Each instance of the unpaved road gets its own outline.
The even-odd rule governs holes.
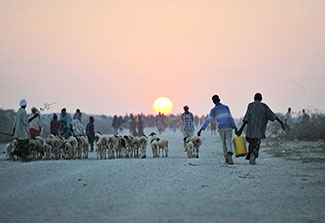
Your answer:
[[[181,133],[166,132],[161,136],[170,140],[169,158],[153,159],[150,146],[147,150],[148,159],[96,160],[94,152],[89,160],[53,161],[39,161],[26,163],[5,161],[4,154],[0,158],[0,189],[0,222],[34,222],[171,222],[287,222],[325,222],[325,163],[305,163],[277,158],[262,152],[256,166],[250,166],[244,158],[234,159],[236,165],[230,166],[224,164],[221,147],[218,136],[211,136],[208,131],[203,134],[204,143],[201,148],[200,159],[187,159],[183,150]]]

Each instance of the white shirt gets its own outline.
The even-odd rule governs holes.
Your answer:
[[[38,131],[40,131],[41,126],[42,128],[42,123],[40,117],[41,116],[38,116],[29,123],[29,127],[30,129],[34,129]],[[30,114],[29,118],[31,118],[35,115],[33,114],[34,113]]]
[[[22,108],[21,107],[17,113],[14,123],[15,132],[13,137],[19,140],[24,140],[29,139],[29,134],[28,121],[28,117],[25,109]]]

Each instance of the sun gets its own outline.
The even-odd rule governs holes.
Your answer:
[[[153,104],[153,108],[158,115],[160,113],[166,115],[170,113],[171,112],[173,108],[173,104],[171,100],[169,98],[165,97],[160,97],[156,99]]]

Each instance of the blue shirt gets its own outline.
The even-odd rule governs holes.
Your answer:
[[[208,117],[203,124],[204,125],[200,128],[203,130],[205,130],[209,123],[213,120],[217,121],[218,125],[218,129],[226,128],[230,128],[235,129],[236,127],[235,123],[228,107],[228,106],[218,103],[210,112],[210,113]]]
[[[61,113],[60,116],[59,121],[61,121],[65,123],[66,124],[66,128],[69,128],[70,130],[70,125],[72,121],[72,119],[70,115],[66,113],[65,116],[61,116],[63,115]]]
[[[95,138],[94,125],[93,123],[89,122],[86,127],[86,135],[90,138]]]
[[[189,130],[193,132],[194,132],[194,126],[193,122],[194,118],[192,113],[190,111],[188,114],[184,113],[182,115],[183,124],[182,131]]]

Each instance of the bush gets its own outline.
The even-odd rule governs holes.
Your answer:
[[[293,122],[289,125],[288,125],[286,130],[284,133],[281,129],[281,125],[280,124],[276,122],[272,123],[269,123],[267,130],[267,131],[271,133],[271,134],[276,132],[282,134],[279,134],[279,137],[286,139],[310,140],[316,140],[325,139],[325,115],[320,113],[313,113],[310,118],[309,121],[303,121],[302,116],[302,115],[298,116],[298,117],[293,119]],[[284,121],[284,116],[280,114],[277,114],[280,119]]]

